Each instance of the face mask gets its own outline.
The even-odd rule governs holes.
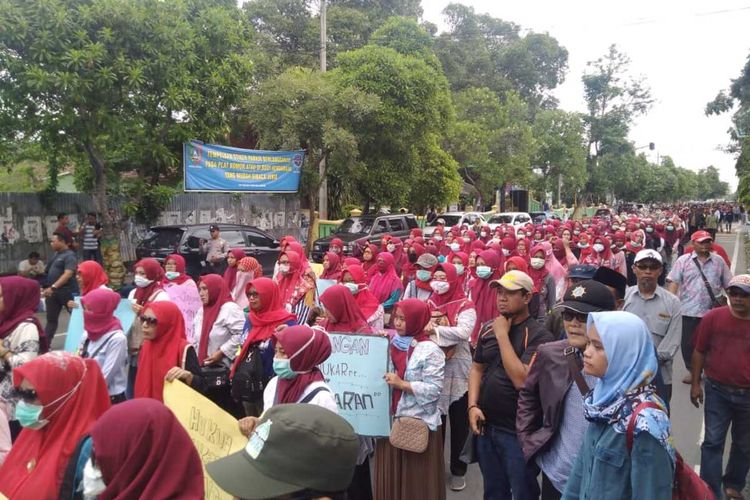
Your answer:
[[[480,235],[483,239],[484,238],[488,236],[487,232],[482,232],[481,231]]]
[[[433,239],[438,242],[443,240],[443,237],[439,235],[435,235],[434,237],[433,235]]]
[[[344,287],[345,285],[353,295],[357,295],[359,291],[359,286],[355,283],[344,283]]]
[[[40,418],[44,407],[41,405],[30,404],[22,400],[21,400],[16,404],[15,413],[15,417],[19,422],[22,427],[37,430],[42,428],[47,424],[47,420]]]
[[[532,237],[532,233],[531,232],[527,232],[526,235],[526,236],[530,238]]]
[[[598,243],[593,245],[593,249],[598,253],[604,252],[603,251],[604,249],[604,245]]]
[[[438,262],[440,263],[444,263],[446,261],[446,257],[444,255],[440,255],[438,258]]]
[[[530,261],[532,268],[536,269],[540,269],[544,267],[545,261],[544,259],[540,258],[531,258]]]
[[[641,243],[635,242],[631,242],[631,246],[637,248],[641,246]]]
[[[612,230],[615,231],[619,230],[619,226],[615,226],[617,225],[613,226],[612,225]]]
[[[457,243],[451,243],[450,246],[450,248],[452,252],[456,252],[460,251],[461,246]]]
[[[467,237],[463,238],[464,243],[471,243],[471,239]]]
[[[279,378],[284,379],[293,379],[298,375],[290,368],[290,359],[285,359],[273,358],[273,369],[275,373]]]
[[[414,263],[417,261],[418,257],[416,253],[409,253],[408,256],[408,261],[413,264]]]
[[[674,226],[667,226],[666,229],[668,231],[672,231],[674,230]]]
[[[504,256],[508,257],[511,253],[509,249],[503,248],[502,251]]]
[[[440,281],[431,281],[430,285],[432,289],[436,294],[440,295],[444,294],[449,291],[450,285],[448,282]]]
[[[165,274],[165,275],[169,280],[173,280],[179,277],[181,273],[174,271],[167,271]]]
[[[334,253],[338,254],[342,251],[337,247],[332,247],[330,251]]]
[[[501,242],[501,238],[497,237],[493,237],[495,238],[492,238],[492,241],[496,243],[500,243]]]
[[[95,498],[105,491],[106,485],[103,480],[101,471],[93,465],[90,458],[86,463],[83,470],[83,492],[84,498]]]
[[[389,244],[391,243],[387,244],[386,248],[388,252],[393,252],[396,248],[395,244]]]
[[[134,280],[134,284],[139,288],[143,288],[148,286],[153,283],[153,281],[141,276],[135,276]]]
[[[431,277],[431,271],[421,269],[416,271],[416,278],[420,281],[425,282],[430,281]]]
[[[491,268],[488,266],[478,266],[476,269],[476,273],[479,278],[485,279],[491,276],[492,272]]]
[[[455,267],[458,275],[463,275],[465,271],[465,269],[463,265],[461,264],[454,264]]]
[[[578,235],[580,234],[580,230],[575,230],[573,231],[574,235]]]
[[[589,246],[588,243],[583,243],[580,242],[577,244],[578,248],[579,248],[583,249],[588,247]]]
[[[280,263],[279,268],[280,273],[284,274],[288,274],[290,271],[290,265],[288,264],[281,264]]]
[[[407,352],[412,342],[413,338],[409,336],[403,336],[396,334],[390,342],[399,350],[403,352]]]
[[[655,230],[653,228],[649,227],[647,229],[646,227],[646,231],[647,233],[651,233]]]

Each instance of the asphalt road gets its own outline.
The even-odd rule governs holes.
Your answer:
[[[689,386],[680,382],[687,372],[679,351],[674,361],[674,379],[671,409],[674,441],[677,449],[686,461],[698,469],[700,462],[700,444],[702,440],[703,426],[703,409],[696,409],[689,401]],[[722,233],[717,234],[717,242],[723,246],[733,261],[733,272],[738,273],[747,272],[745,257],[741,235],[736,227],[732,234]],[[481,499],[483,491],[481,474],[478,465],[474,464],[469,466],[466,478],[467,488],[459,493],[448,490],[448,499]],[[64,342],[68,319],[68,313],[62,312],[58,332],[53,341],[53,349],[62,349]],[[449,467],[446,460],[446,479],[449,480]],[[729,447],[729,441],[725,449],[725,460],[726,462]],[[449,458],[449,447],[446,447],[445,454]],[[39,317],[44,322],[43,313]],[[750,495],[750,487],[745,493]],[[739,247],[735,246],[739,241]]]

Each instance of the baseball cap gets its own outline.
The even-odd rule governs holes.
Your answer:
[[[207,472],[220,488],[230,494],[243,499],[257,499],[272,498],[308,489],[324,492],[335,492],[345,490],[352,480],[359,446],[358,437],[349,423],[331,411],[313,404],[284,404],[273,406],[264,412],[244,449],[206,465]]]
[[[438,259],[433,255],[429,253],[425,252],[417,259],[416,265],[426,269],[434,268],[438,263]]]
[[[596,271],[596,266],[590,265],[585,265],[578,264],[569,267],[568,278],[579,279],[591,279]]]
[[[533,291],[534,286],[532,278],[522,271],[514,270],[506,273],[499,279],[491,282],[490,286],[493,288],[502,287],[507,290],[514,291],[523,289],[529,292]]]
[[[627,278],[618,272],[610,268],[602,266],[603,267],[599,267],[592,278],[593,280],[615,289],[619,298],[624,298],[627,285]]]
[[[211,224],[209,227],[209,231],[219,230],[219,226],[215,224]]]
[[[694,232],[691,236],[691,241],[696,242],[701,242],[707,239],[712,239],[711,234],[706,231],[701,230]]]
[[[733,277],[730,281],[727,287],[728,288],[736,287],[741,289],[746,293],[750,293],[750,274],[741,274]]]
[[[605,311],[612,311],[616,308],[614,298],[608,287],[601,283],[590,279],[578,283],[568,289],[565,294],[562,302],[554,307],[571,309],[580,313],[587,313]]]
[[[645,249],[640,251],[635,255],[634,263],[638,263],[640,261],[648,259],[652,259],[662,263],[662,258],[660,253],[652,249]]]

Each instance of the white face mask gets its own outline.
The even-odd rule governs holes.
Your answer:
[[[486,238],[488,234],[487,233],[487,232],[482,232],[481,231],[480,236],[484,238],[485,236]]]
[[[430,285],[432,289],[436,294],[440,295],[445,294],[449,290],[450,286],[449,282],[439,281],[430,281]]]
[[[496,243],[500,243],[501,242],[501,238],[497,237],[493,237],[492,240],[492,241]]]
[[[106,486],[103,480],[101,471],[93,465],[91,459],[89,458],[86,463],[83,470],[83,494],[85,499],[94,498],[104,492]]]
[[[288,274],[290,271],[290,265],[288,264],[281,264],[280,263],[279,268],[280,273],[284,274]]]
[[[604,248],[605,247],[601,244],[598,243],[593,245],[593,249],[598,253],[599,253],[603,252]]]
[[[545,259],[541,258],[531,258],[530,261],[532,268],[537,269],[541,269],[545,264]]]
[[[457,252],[459,251],[461,247],[460,244],[456,243],[452,243],[450,244],[450,248],[453,252]]]
[[[442,241],[443,239],[443,237],[439,235],[435,235],[434,237],[433,235],[433,239],[436,241]]]
[[[143,288],[148,286],[153,283],[153,280],[150,280],[142,276],[137,275],[134,279],[134,283],[136,287]]]
[[[505,257],[509,256],[511,253],[511,251],[509,249],[505,248],[503,248],[502,251]]]
[[[388,244],[387,244],[386,248],[388,252],[393,252],[396,248],[395,244],[390,243]]]

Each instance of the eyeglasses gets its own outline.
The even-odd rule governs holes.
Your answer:
[[[575,319],[581,323],[587,323],[588,313],[581,313],[569,309],[565,309],[562,313],[563,321],[572,321]]]
[[[158,323],[158,319],[154,317],[152,317],[141,315],[139,318],[142,324],[145,324],[149,325],[154,326]]]
[[[259,294],[257,291],[252,291],[247,293],[247,296],[249,299],[256,298],[260,295]]]
[[[726,292],[728,296],[730,296],[740,298],[746,298],[750,297],[750,294],[736,287],[732,287],[728,289],[727,288]]]
[[[658,270],[662,268],[661,264],[655,263],[651,264],[643,263],[639,263],[634,266],[640,270]]]
[[[32,389],[26,389],[14,388],[10,395],[12,399],[18,400],[22,400],[28,403],[30,403],[37,400],[37,392]]]

